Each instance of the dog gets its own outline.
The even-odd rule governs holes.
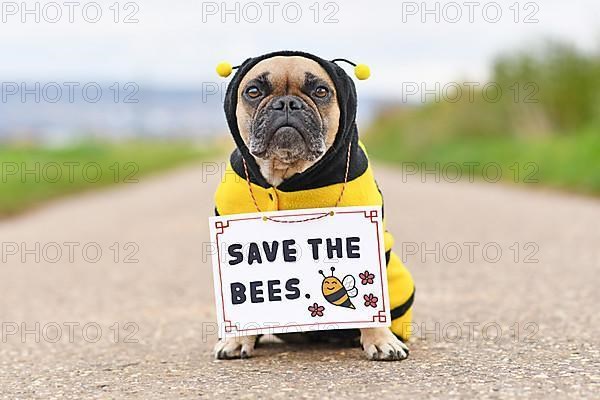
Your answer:
[[[335,63],[305,52],[279,51],[248,59],[242,64],[228,86],[224,104],[228,125],[237,147],[231,155],[227,171],[215,195],[217,215],[223,215],[287,209],[331,207],[336,206],[383,205],[383,198],[374,178],[364,147],[359,141],[356,121],[357,96],[353,80]],[[392,323],[391,328],[374,328],[360,329],[360,342],[367,358],[371,360],[402,360],[408,356],[408,348],[405,343],[409,338],[414,296],[414,284],[411,276],[398,257],[391,250],[393,239],[390,233],[385,231],[385,244]],[[214,349],[216,359],[246,358],[252,356],[257,339],[256,335],[219,340]],[[338,331],[329,331],[328,335],[336,335]]]

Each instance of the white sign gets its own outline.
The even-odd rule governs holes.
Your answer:
[[[210,217],[210,235],[214,246],[213,259],[214,286],[220,337],[244,336],[257,334],[390,326],[390,316],[383,234],[381,207],[343,207],[281,211],[214,217]]]

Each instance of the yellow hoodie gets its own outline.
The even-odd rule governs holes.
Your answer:
[[[411,332],[410,326],[412,311],[412,304],[414,297],[414,284],[410,274],[397,255],[391,251],[394,242],[393,237],[385,228],[384,220],[384,244],[386,253],[388,285],[390,294],[390,302],[392,321],[391,330],[402,339],[407,341]],[[270,211],[329,207],[335,206],[341,192],[343,183],[339,183],[312,189],[287,192],[274,187],[265,188],[250,182],[258,206],[261,211]],[[217,215],[223,215],[253,213],[257,211],[250,194],[248,183],[244,177],[237,174],[229,163],[223,179],[216,192],[215,198]],[[368,166],[362,175],[348,182],[338,207],[352,206],[383,206],[383,198],[377,186],[370,166]]]

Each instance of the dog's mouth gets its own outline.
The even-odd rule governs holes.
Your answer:
[[[256,146],[252,154],[259,158],[268,159],[274,159],[282,163],[291,164],[299,160],[309,160],[316,159],[320,154],[319,149],[312,148],[309,135],[304,129],[299,129],[295,126],[291,125],[282,125],[272,131],[271,135],[263,146]]]
[[[278,161],[286,163],[292,163],[302,158],[308,152],[308,148],[305,136],[295,127],[286,125],[279,128],[275,131],[271,140],[268,145],[267,149],[271,151],[273,155]]]
[[[283,164],[291,165],[299,161],[313,161],[322,155],[325,149],[324,127],[319,115],[300,99],[296,99],[293,107],[282,107],[276,99],[258,112],[252,123],[250,132],[249,149],[254,156],[262,159],[276,161]]]

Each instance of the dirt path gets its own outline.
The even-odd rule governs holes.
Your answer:
[[[495,184],[403,182],[398,172],[382,167],[375,169],[386,200],[386,216],[397,241],[396,247],[412,270],[417,286],[415,317],[418,329],[411,345],[411,357],[402,363],[377,363],[364,360],[360,350],[319,347],[304,348],[274,343],[261,345],[254,359],[242,361],[213,361],[210,351],[216,338],[211,334],[213,315],[210,263],[201,246],[208,238],[206,217],[213,211],[212,193],[218,181],[214,175],[204,180],[202,166],[194,166],[132,184],[68,199],[21,217],[0,223],[0,241],[4,258],[0,264],[0,315],[3,336],[0,345],[0,398],[120,398],[267,398],[398,398],[469,397],[590,398],[600,392],[600,290],[600,205],[599,201]]]

